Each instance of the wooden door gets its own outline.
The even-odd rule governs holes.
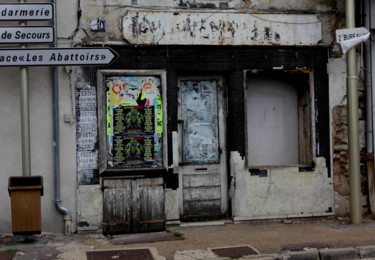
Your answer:
[[[223,94],[223,80],[219,77],[195,78],[191,77],[179,79],[179,112],[180,162],[179,169],[180,179],[182,183],[182,191],[181,212],[183,216],[187,218],[194,217],[216,217],[225,214],[227,210],[227,170],[225,136],[225,108]]]
[[[153,231],[160,231],[165,229],[164,191],[162,178],[141,178],[137,179],[103,179],[103,194],[104,198],[103,215],[103,225],[104,233],[114,234]]]

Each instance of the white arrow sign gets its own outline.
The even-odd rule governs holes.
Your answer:
[[[30,4],[22,3],[17,3],[13,4],[0,4],[0,21],[8,21],[31,20],[53,20],[53,5],[50,3],[28,3]]]
[[[342,50],[344,54],[352,47],[362,42],[367,40],[370,34],[370,33],[366,28],[362,27],[358,28],[356,28],[342,29],[336,30],[336,40],[341,46]]]
[[[0,44],[9,43],[54,43],[54,26],[17,26],[13,27],[9,26],[7,27],[0,27]]]
[[[110,48],[106,47],[102,48],[67,48],[23,49],[0,49],[0,66],[54,66],[77,65],[105,65],[110,63],[118,57],[118,54]]]

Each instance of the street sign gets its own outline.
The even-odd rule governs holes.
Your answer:
[[[336,30],[336,40],[341,46],[343,53],[346,53],[347,50],[361,42],[367,40],[370,34],[370,32],[364,27],[358,27],[360,28],[356,28],[340,29]]]
[[[14,27],[8,26],[6,27],[0,27],[0,44],[11,43],[54,43],[54,26],[16,26]]]
[[[4,67],[7,66],[66,66],[71,65],[75,66],[84,65],[106,65],[118,58],[118,54],[110,48],[106,47],[101,48],[44,48],[22,49],[0,49],[0,66]]]
[[[18,21],[35,20],[33,21],[42,20],[53,20],[53,4],[49,3],[28,3],[30,4],[22,3],[16,3],[14,4],[0,4],[0,21]]]

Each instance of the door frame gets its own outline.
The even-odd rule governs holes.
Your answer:
[[[218,119],[219,153],[220,174],[221,178],[221,210],[222,216],[228,212],[229,195],[228,184],[228,160],[227,155],[226,132],[227,127],[226,123],[227,111],[227,101],[225,93],[225,77],[215,74],[211,75],[201,76],[191,75],[177,76],[178,98],[177,116],[178,128],[178,158],[179,168],[178,172],[179,184],[178,194],[179,202],[179,208],[180,216],[184,215],[183,182],[183,165],[184,167],[183,158],[183,141],[182,137],[183,133],[183,128],[181,114],[181,90],[180,81],[185,80],[216,80],[218,83],[217,87],[218,109]],[[196,164],[196,166],[203,165],[205,164]]]

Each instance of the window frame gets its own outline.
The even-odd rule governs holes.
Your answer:
[[[97,70],[97,81],[98,111],[99,141],[99,175],[113,175],[111,174],[128,176],[130,173],[135,175],[143,173],[145,171],[149,172],[153,170],[157,171],[169,169],[168,168],[167,121],[167,110],[166,87],[166,70],[127,70],[112,69],[108,70]],[[162,154],[163,158],[162,166],[142,167],[120,167],[116,168],[108,167],[108,152],[109,146],[108,146],[106,126],[107,120],[107,113],[106,109],[107,101],[105,79],[111,76],[156,76],[160,77],[161,82],[161,93],[163,117],[163,131],[162,136],[163,142],[162,147],[163,151]]]
[[[266,168],[289,167],[312,167],[316,156],[316,136],[315,119],[317,118],[315,105],[314,88],[314,71],[306,68],[301,69],[285,70],[277,68],[271,69],[249,69],[243,71],[244,75],[244,119],[245,127],[244,125],[245,137],[245,164],[247,168]],[[298,164],[262,165],[249,165],[248,132],[248,113],[247,109],[248,105],[247,97],[248,93],[248,89],[247,84],[251,77],[258,75],[266,76],[265,75],[273,76],[276,80],[278,75],[282,75],[284,76],[293,73],[297,73],[303,77],[306,75],[306,79],[308,82],[302,91],[297,90],[298,94]],[[305,129],[310,129],[308,133],[308,142],[304,147],[301,142],[303,133]],[[303,103],[308,105],[308,111],[300,111]],[[306,112],[308,115],[308,120],[300,120],[306,118]],[[304,99],[304,103],[302,99]]]

